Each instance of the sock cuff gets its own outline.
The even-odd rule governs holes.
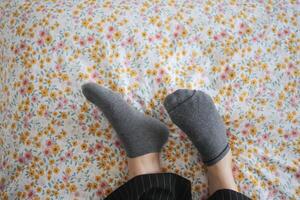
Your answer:
[[[223,150],[215,157],[209,160],[203,160],[203,163],[208,166],[210,166],[216,163],[222,159],[222,158],[226,156],[230,149],[228,142],[227,144]]]

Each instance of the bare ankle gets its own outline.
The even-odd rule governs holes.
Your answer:
[[[229,189],[233,190],[238,191],[237,187],[235,183],[232,171],[232,160],[231,151],[229,151],[227,155],[221,160],[217,163],[211,166],[207,167],[208,180],[209,188],[209,193],[212,194],[216,191],[222,189]]]
[[[128,164],[129,174],[129,178],[132,178],[139,175],[153,173],[160,173],[161,171],[160,163],[159,158],[159,153],[148,153],[150,154],[145,154],[145,155],[134,158],[128,158]]]

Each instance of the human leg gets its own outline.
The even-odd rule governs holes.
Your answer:
[[[190,181],[178,175],[171,173],[162,173],[159,160],[159,154],[168,137],[168,130],[164,124],[153,118],[145,115],[133,109],[122,99],[120,95],[98,85],[94,83],[89,83],[82,86],[83,93],[87,99],[96,105],[101,110],[112,125],[125,148],[128,159],[128,167],[130,180],[114,191],[105,200],[119,199],[118,200],[126,199],[135,200],[162,200],[166,199],[171,200],[191,200],[191,185]]]
[[[239,193],[232,173],[232,158],[227,139],[225,126],[221,117],[218,113],[211,97],[203,92],[195,90],[180,89],[168,95],[164,101],[164,105],[170,116],[172,121],[187,134],[190,139],[199,151],[203,161],[207,168],[209,191],[211,198],[216,198],[221,196],[234,194],[238,197],[243,195]]]

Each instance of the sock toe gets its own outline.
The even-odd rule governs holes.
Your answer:
[[[95,92],[94,92],[96,87],[95,83],[89,82],[90,83],[86,83],[81,86],[82,92],[87,99],[92,102],[94,102],[95,98]]]
[[[110,89],[108,89],[97,84],[98,83],[91,82],[87,82],[89,83],[86,83],[81,86],[82,92],[87,99],[91,102],[99,106],[99,102],[103,103],[107,101],[107,98],[102,98],[104,97],[108,95],[109,95],[113,94],[114,96],[118,96],[118,94],[114,94]]]
[[[186,101],[194,95],[196,91],[195,90],[183,89],[179,89],[174,92],[170,94],[166,97],[164,102],[164,106],[168,112],[170,112],[180,105]]]

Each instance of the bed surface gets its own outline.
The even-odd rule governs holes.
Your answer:
[[[20,0],[12,1],[5,0],[0,2],[0,172],[0,199],[102,199],[128,179],[125,152],[114,131],[100,110],[85,100],[79,86],[91,80],[120,93],[135,108],[164,122],[170,128],[170,138],[163,150],[161,158],[164,171],[177,173],[192,181],[193,199],[202,199],[208,196],[207,183],[203,166],[195,148],[182,132],[172,123],[162,104],[166,95],[179,88],[199,89],[206,92],[213,97],[218,110],[224,119],[234,159],[234,175],[241,191],[254,199],[296,199],[300,197],[299,140],[299,66],[300,62],[299,1],[211,1],[127,1],[63,0],[31,1]]]

